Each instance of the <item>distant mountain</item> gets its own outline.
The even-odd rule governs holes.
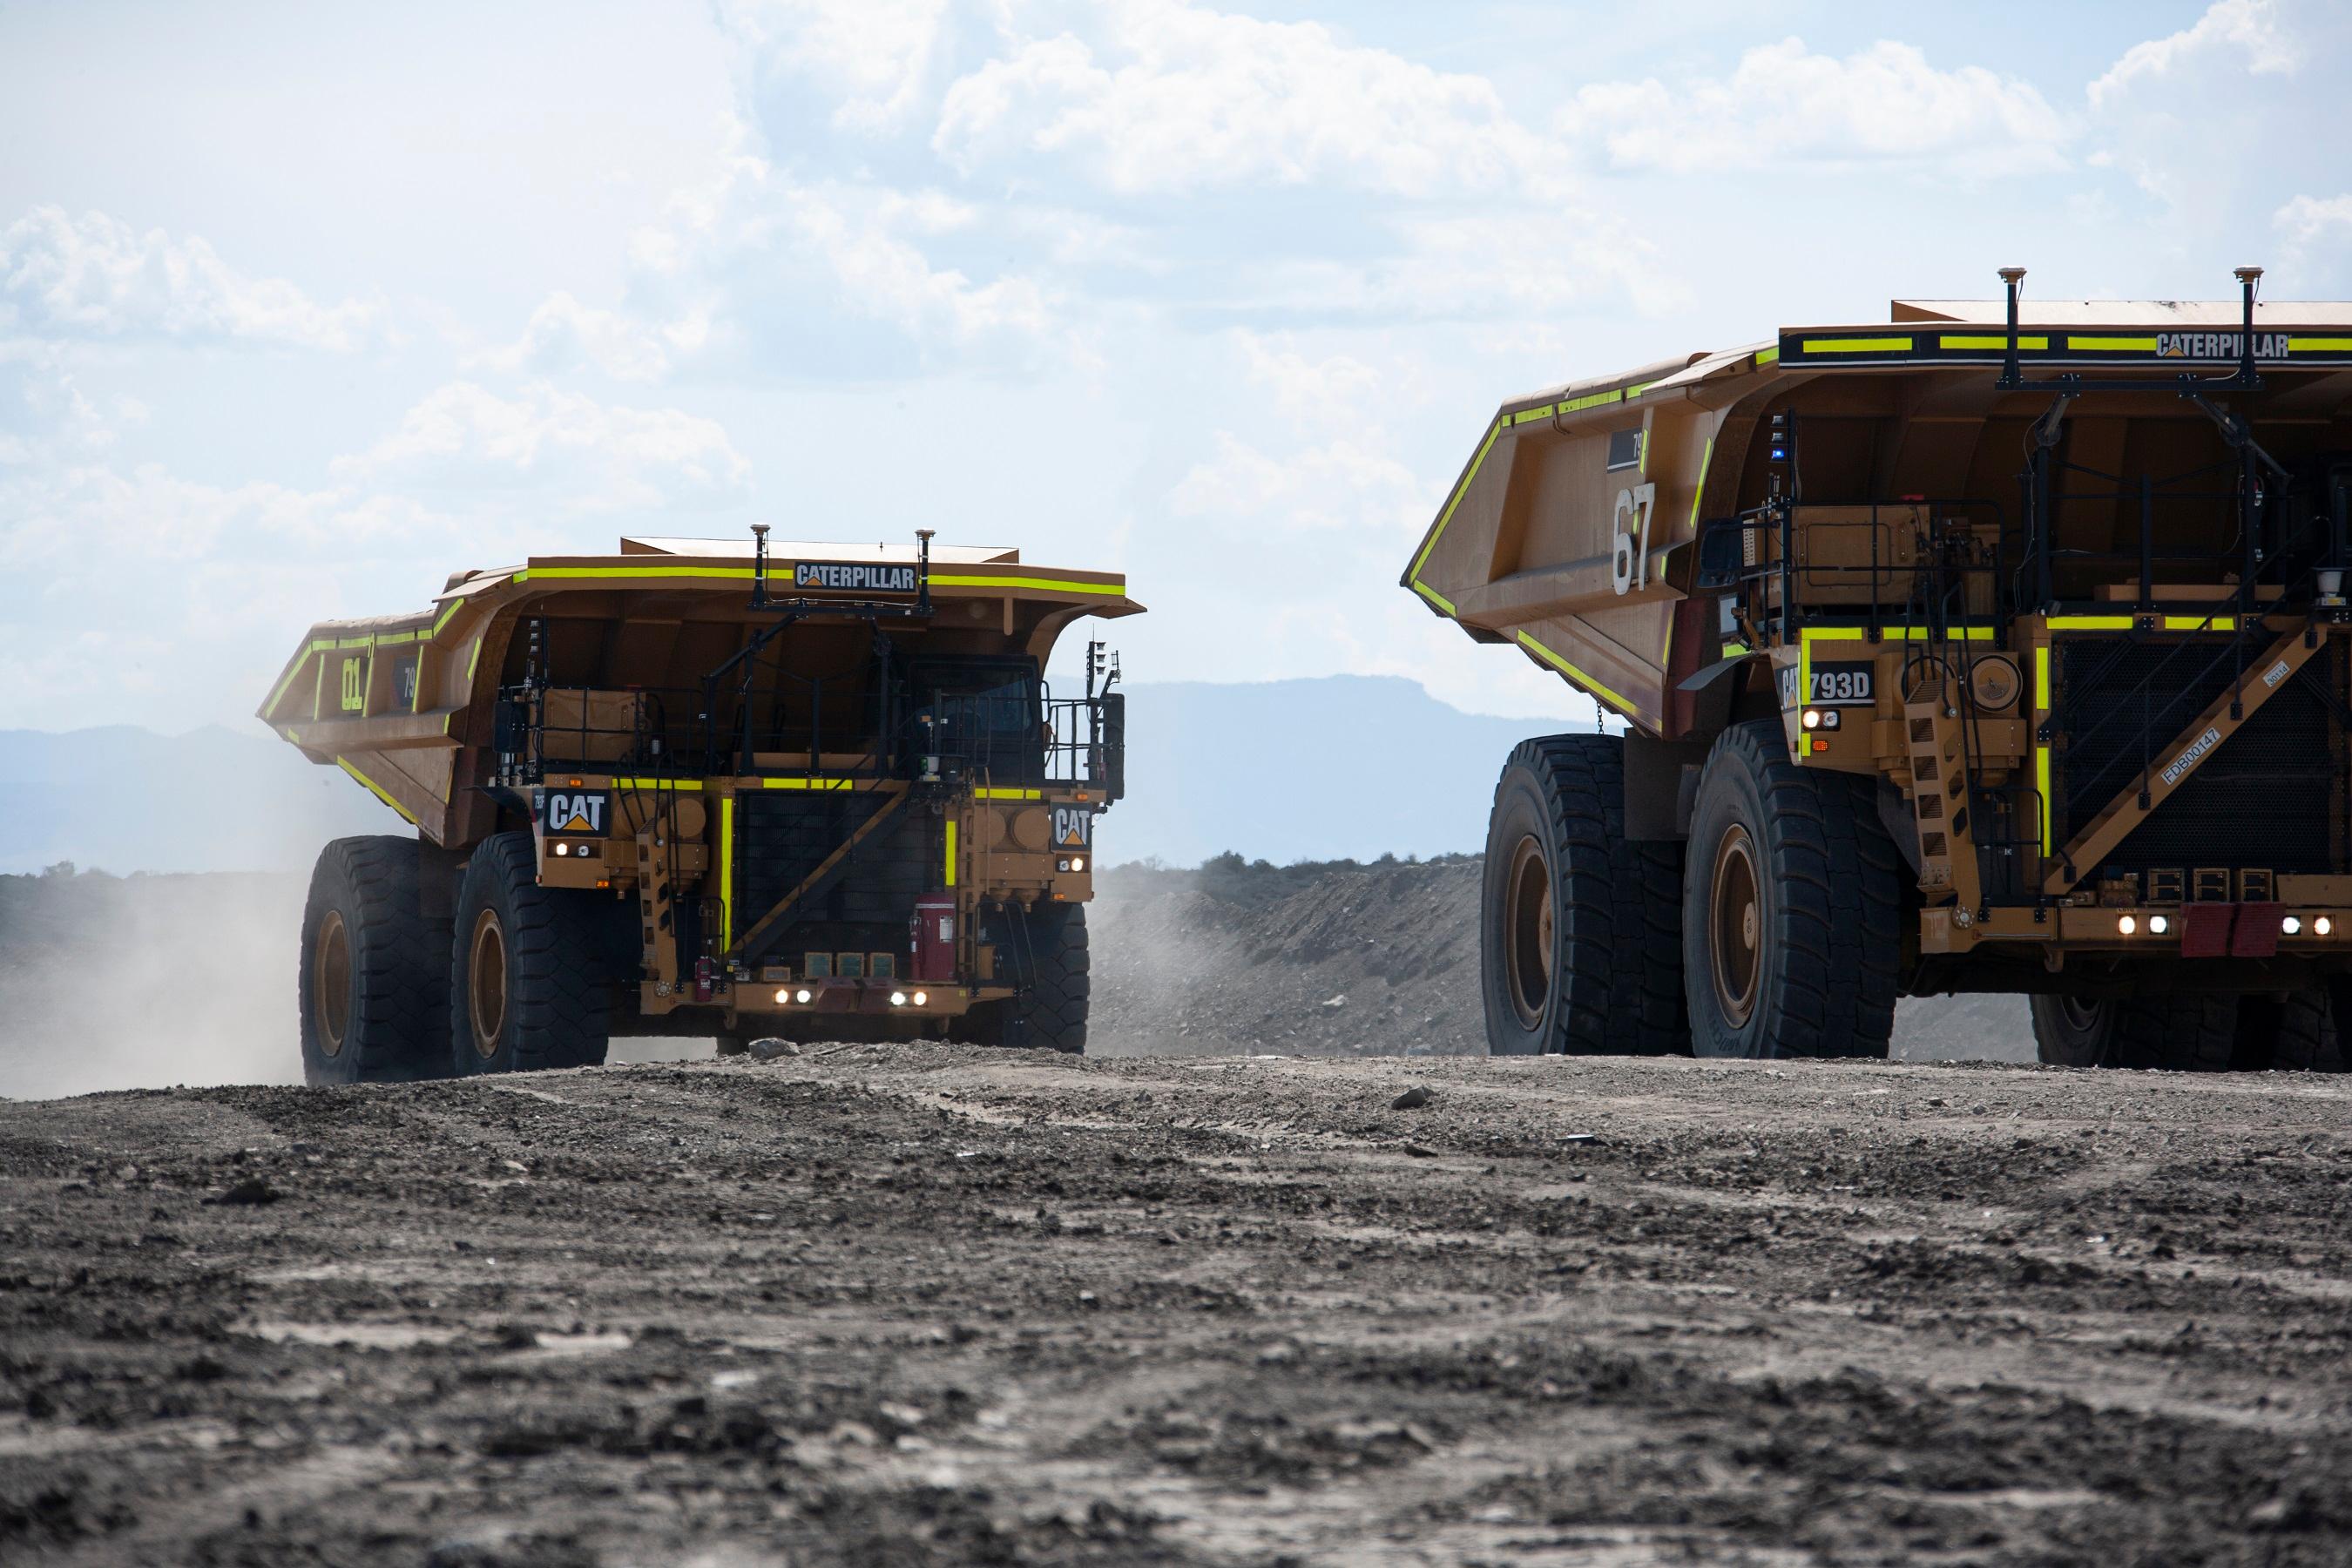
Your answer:
[[[26,872],[65,860],[113,871],[309,870],[320,845],[347,834],[410,832],[407,825],[338,769],[316,767],[283,741],[210,727],[171,738],[129,726],[57,732],[0,730],[0,872]]]
[[[1496,776],[1516,741],[1560,725],[1463,714],[1402,678],[1339,677],[1246,685],[1145,683],[1129,688],[1129,795],[1101,826],[1101,852],[1108,864],[1151,858],[1185,867],[1228,850],[1272,862],[1419,856],[1480,848]],[[112,871],[308,870],[320,845],[342,835],[410,830],[340,770],[312,766],[283,742],[214,727],[173,737],[118,726],[67,732],[0,731],[0,872],[30,872],[64,859]]]
[[[1435,854],[1482,849],[1496,776],[1518,740],[1567,728],[1567,721],[1464,714],[1402,678],[1343,676],[1253,684],[1143,683],[1129,689],[1129,797],[1099,826],[1100,845],[1107,864],[1151,857],[1182,867],[1227,850],[1276,862]]]

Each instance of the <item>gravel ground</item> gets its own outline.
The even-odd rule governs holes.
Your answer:
[[[873,1048],[365,1089],[219,1088],[0,1105],[0,1561],[502,1565],[734,1563],[2341,1563],[2352,1558],[2350,1081],[1908,1065],[1410,1058],[1084,1060],[938,1047]]]

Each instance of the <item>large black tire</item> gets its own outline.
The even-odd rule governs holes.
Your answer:
[[[2063,996],[2035,995],[2029,1001],[2039,1059],[2046,1065],[2189,1071],[2222,1071],[2231,1068],[2239,1029],[2240,997],[2226,994],[2188,994],[2088,1001]]]
[[[1498,781],[1489,825],[1481,899],[1481,984],[1490,1053],[1666,1055],[1689,1052],[1681,971],[1679,844],[1629,841],[1623,831],[1622,739],[1605,735],[1566,735],[1525,740],[1513,751]]]
[[[1077,1056],[1085,1051],[1090,1000],[1090,961],[1084,906],[1069,904],[1036,906],[1025,911],[1008,907],[996,917],[1000,971],[1022,989],[1012,1000],[981,1005],[950,1028],[950,1038],[973,1044],[1050,1049]]]
[[[420,847],[416,840],[386,836],[339,839],[323,848],[314,868],[300,931],[301,959],[298,982],[301,1048],[306,1081],[312,1084],[399,1081],[447,1076],[446,1026],[449,921],[423,911],[420,884]]]
[[[459,1075],[602,1065],[608,1048],[614,1000],[610,909],[586,889],[546,889],[538,883],[533,835],[522,831],[497,834],[478,846],[468,862],[458,897],[449,961],[444,1047]]]
[[[1694,809],[1684,883],[1683,958],[1693,1043],[1697,1056],[1736,1058],[1885,1057],[1891,1036],[1898,981],[1903,891],[1900,856],[1878,816],[1874,779],[1797,765],[1790,759],[1780,720],[1735,724],[1719,737],[1706,763]]]
[[[2231,1067],[2236,1070],[2343,1072],[2347,1068],[2334,1025],[2328,989],[2315,986],[2283,994],[2250,994],[2240,997]]]

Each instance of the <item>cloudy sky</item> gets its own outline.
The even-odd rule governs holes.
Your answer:
[[[2235,263],[2266,263],[2270,299],[2352,294],[2352,8],[2310,0],[2072,4],[1263,4],[1247,12],[1160,1],[743,0],[384,6],[85,4],[0,5],[0,727],[242,722],[312,619],[419,607],[453,568],[609,545],[621,531],[904,539],[918,525],[1060,564],[1124,569],[1153,615],[1115,627],[1131,679],[1241,680],[1348,671],[1406,674],[1469,710],[1569,716],[1590,708],[1503,649],[1474,647],[1393,586],[1398,569],[1496,404],[1517,390],[1765,336],[1782,322],[1881,320],[1890,296],[1987,296],[2006,262],[2047,295],[2219,297]]]

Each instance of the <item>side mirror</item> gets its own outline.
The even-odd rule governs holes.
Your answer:
[[[1124,746],[1126,726],[1125,696],[1124,692],[1107,692],[1097,699],[1102,717],[1103,752],[1100,781],[1107,797],[1113,802],[1122,799],[1125,794]]]
[[[1745,565],[1744,553],[1745,529],[1738,519],[1713,519],[1703,524],[1699,543],[1699,556],[1695,586],[1700,591],[1718,591],[1737,586]]]

